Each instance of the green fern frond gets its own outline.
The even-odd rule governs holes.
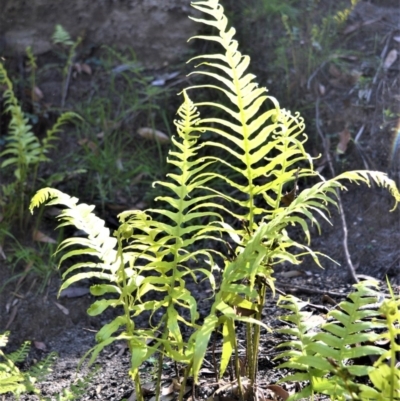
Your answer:
[[[234,28],[227,29],[227,21],[222,7],[216,0],[193,2],[194,7],[214,18],[210,20],[192,18],[196,21],[217,28],[217,35],[207,36],[196,36],[191,39],[200,39],[216,41],[223,47],[224,53],[198,56],[193,59],[206,60],[197,66],[207,67],[208,70],[193,71],[193,74],[205,75],[216,80],[217,85],[204,85],[218,90],[225,94],[231,104],[230,107],[211,102],[196,103],[197,107],[206,106],[219,109],[227,114],[227,119],[217,118],[205,118],[200,121],[200,126],[222,137],[228,144],[227,146],[219,141],[207,142],[207,146],[216,147],[226,152],[229,157],[214,158],[217,162],[222,163],[235,172],[232,176],[239,177],[236,181],[218,174],[211,175],[222,180],[234,189],[240,191],[246,199],[241,201],[240,197],[226,199],[237,204],[242,212],[234,212],[234,217],[247,221],[250,231],[256,229],[257,216],[267,216],[279,207],[282,194],[283,183],[290,181],[295,175],[296,169],[294,165],[302,161],[311,166],[302,168],[300,177],[312,176],[312,162],[302,146],[306,138],[302,133],[304,126],[302,119],[280,108],[276,99],[267,95],[267,89],[258,87],[254,80],[255,76],[246,72],[250,61],[248,56],[243,56],[237,49],[237,42],[233,39],[235,32]],[[255,197],[263,197],[270,209],[255,207]],[[258,110],[269,101],[273,108],[262,113]],[[188,89],[195,89],[204,86],[195,86]],[[228,159],[235,159],[234,165]],[[226,197],[221,192],[219,196]],[[265,182],[260,185],[258,181]]]
[[[289,323],[289,328],[277,329],[279,333],[291,336],[291,340],[281,343],[277,348],[289,348],[280,354],[274,359],[288,358],[288,361],[280,364],[277,368],[290,368],[296,370],[296,372],[285,377],[279,382],[302,381],[307,381],[308,383],[301,391],[291,396],[290,400],[297,400],[308,397],[313,396],[314,392],[313,388],[318,378],[323,377],[324,373],[329,367],[329,363],[325,361],[321,358],[317,364],[305,368],[303,364],[298,362],[299,357],[312,355],[307,348],[309,344],[315,341],[316,330],[320,328],[321,320],[313,319],[312,313],[301,310],[309,304],[293,296],[289,295],[284,297],[279,298],[277,305],[293,313],[279,317],[283,321]]]
[[[34,133],[28,119],[24,114],[18,101],[14,94],[12,82],[8,77],[4,67],[0,62],[0,84],[5,84],[7,88],[4,95],[6,107],[6,112],[10,113],[11,118],[8,129],[6,149],[0,153],[0,157],[6,157],[1,166],[2,168],[13,165],[15,166],[14,173],[19,183],[25,183],[31,166],[37,166],[38,164],[49,160],[45,155],[52,146],[51,142],[55,140],[55,135],[60,132],[61,126],[75,118],[80,118],[77,114],[70,112],[65,113],[60,116],[53,127],[47,133],[42,144]]]
[[[88,262],[86,265],[98,269],[98,275],[114,281],[113,276],[118,268],[119,264],[115,248],[117,244],[117,239],[112,237],[109,229],[105,227],[105,223],[93,213],[94,207],[84,204],[78,204],[78,199],[65,194],[58,190],[49,188],[43,188],[36,193],[32,200],[29,208],[32,214],[34,208],[46,202],[48,206],[53,205],[63,205],[68,208],[62,211],[58,217],[60,223],[59,227],[63,227],[68,225],[72,225],[81,230],[87,234],[87,238],[71,238],[65,240],[60,244],[57,253],[71,247],[79,246],[83,249],[69,251],[63,255],[59,263],[73,256],[87,254],[98,257],[103,262]],[[93,276],[93,273],[82,273],[77,277],[72,277],[65,281],[60,291],[66,288],[75,281]],[[72,266],[64,273],[64,277],[75,270],[82,268],[84,264],[80,263]],[[103,273],[105,268],[109,273]]]
[[[363,399],[374,400],[400,400],[400,368],[399,364],[400,346],[400,297],[396,297],[388,280],[388,286],[391,296],[390,298],[383,301],[379,309],[380,315],[384,317],[386,328],[385,332],[379,335],[379,340],[383,340],[388,342],[389,348],[385,350],[374,364],[373,368],[369,372],[369,377],[374,387],[363,385],[360,386],[361,390],[360,395]]]
[[[310,385],[288,399],[296,400],[314,393],[326,394],[336,399],[341,400],[351,396],[350,392],[357,388],[354,377],[370,375],[373,367],[348,363],[361,357],[379,355],[384,353],[383,349],[377,346],[367,344],[375,342],[379,337],[378,331],[386,327],[385,322],[379,317],[380,313],[375,306],[379,298],[379,289],[377,281],[363,281],[353,286],[357,290],[350,294],[347,300],[340,303],[338,308],[328,313],[329,322],[317,325],[320,330],[309,335],[307,331],[315,325],[307,326],[307,314],[299,311],[306,304],[292,297],[283,299],[290,304],[282,306],[292,311],[293,315],[284,316],[283,320],[294,323],[294,327],[278,331],[296,338],[280,345],[290,349],[281,353],[277,358],[290,358],[278,367],[283,368],[291,368],[298,371],[294,374],[286,377],[281,381],[293,381],[308,380]]]
[[[391,210],[392,211],[396,209],[398,204],[400,201],[400,193],[397,187],[395,182],[387,176],[387,174],[377,171],[368,171],[359,170],[342,173],[334,179],[338,181],[344,179],[358,183],[359,182],[363,182],[369,186],[370,186],[372,182],[383,188],[388,190],[395,200],[395,204]]]
[[[25,341],[18,350],[8,354],[8,359],[12,361],[14,363],[19,363],[23,362],[27,358],[30,348],[30,341]]]
[[[64,29],[62,25],[58,24],[55,26],[55,30],[52,36],[52,40],[54,44],[61,44],[67,46],[72,46],[74,43],[71,38],[68,32]]]
[[[51,353],[42,361],[33,366],[26,372],[22,372],[15,364],[25,361],[30,348],[30,342],[25,342],[18,350],[10,354],[6,354],[0,349],[0,394],[12,393],[17,397],[24,393],[33,393],[38,394],[41,392],[36,388],[35,383],[42,380],[47,375],[51,372],[51,367],[54,365],[55,353]],[[5,346],[8,340],[9,332],[6,332],[0,335],[0,348]]]

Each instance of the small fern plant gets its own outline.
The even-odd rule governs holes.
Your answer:
[[[60,45],[64,49],[69,49],[67,55],[64,54],[61,56],[67,58],[62,71],[63,82],[62,83],[62,87],[61,108],[64,108],[65,103],[68,91],[69,81],[71,74],[72,68],[76,54],[76,50],[81,43],[83,38],[79,36],[74,42],[66,29],[62,25],[58,24],[55,26],[55,30],[52,36],[52,40],[54,45]]]
[[[0,394],[12,393],[18,397],[24,393],[30,393],[41,394],[36,385],[37,382],[43,380],[45,376],[49,374],[54,363],[56,355],[55,353],[50,353],[45,359],[31,367],[28,371],[23,372],[15,365],[25,361],[27,357],[30,347],[30,343],[26,342],[16,351],[6,355],[1,349],[7,345],[9,332],[6,332],[0,335]]]
[[[26,193],[30,197],[34,189],[39,167],[41,163],[50,161],[47,155],[57,139],[57,135],[61,130],[62,126],[76,118],[80,118],[74,113],[70,112],[63,113],[57,120],[51,129],[47,131],[45,137],[41,140],[33,133],[28,117],[26,117],[13,91],[13,85],[7,74],[5,67],[0,62],[0,84],[5,86],[5,90],[3,96],[5,104],[5,112],[10,114],[10,119],[6,141],[5,149],[0,154],[2,161],[0,167],[5,172],[7,168],[14,167],[13,171],[15,179],[7,185],[2,186],[1,203],[3,207],[3,217],[11,219],[17,217],[21,224],[24,219],[26,204]]]
[[[167,357],[186,366],[185,378],[190,374],[197,379],[212,333],[222,330],[223,346],[219,375],[223,376],[233,356],[240,393],[244,399],[254,395],[261,328],[268,329],[262,321],[262,308],[269,288],[274,289],[273,268],[282,261],[299,264],[303,256],[309,254],[319,263],[319,254],[310,247],[291,238],[286,229],[290,225],[299,225],[310,242],[309,224],[313,224],[320,228],[317,216],[329,221],[329,205],[336,205],[336,189],[346,189],[341,182],[345,180],[369,184],[373,182],[388,189],[398,204],[400,195],[394,182],[383,173],[371,171],[352,171],[326,181],[314,170],[312,159],[305,150],[304,123],[300,116],[279,107],[278,101],[255,83],[253,75],[247,72],[251,60],[239,52],[234,29],[229,27],[222,7],[217,0],[201,0],[191,4],[209,18],[193,20],[214,28],[214,34],[194,37],[200,40],[214,41],[221,45],[221,53],[196,56],[200,63],[194,73],[207,78],[207,83],[190,87],[182,92],[183,102],[178,111],[177,134],[172,140],[174,147],[169,153],[168,162],[174,170],[163,181],[154,183],[164,188],[165,194],[156,199],[160,207],[143,211],[127,211],[120,214],[120,226],[113,234],[94,213],[94,207],[78,203],[78,199],[51,188],[42,189],[31,200],[30,211],[42,204],[67,206],[58,217],[61,226],[73,225],[86,232],[87,236],[67,239],[60,244],[58,252],[65,251],[59,264],[76,256],[86,257],[87,261],[74,262],[65,272],[61,290],[83,279],[100,278],[104,283],[92,285],[91,292],[96,298],[108,294],[107,299],[96,300],[87,312],[91,315],[99,315],[107,308],[121,306],[121,314],[96,334],[97,344],[91,351],[91,363],[105,346],[121,339],[128,341],[131,356],[131,375],[134,380],[138,399],[142,398],[138,369],[142,363],[156,352],[160,354],[160,380],[163,357]],[[208,281],[214,292],[209,312],[200,325],[196,294],[192,294],[186,285],[189,278],[196,281],[200,277]],[[203,88],[214,90],[225,95],[226,102],[205,101],[196,103],[191,99]],[[236,337],[236,327],[240,321],[246,325],[246,355],[240,354]],[[296,195],[296,181],[311,177],[320,181]],[[149,315],[149,328],[138,328],[134,319],[141,314]],[[233,255],[225,258],[220,245],[229,242]],[[215,285],[215,273],[222,274],[219,286]],[[204,132],[212,135],[212,140],[202,140]],[[241,378],[244,373],[249,379],[245,386]],[[288,194],[284,191],[289,185],[293,188]]]
[[[296,372],[283,378],[280,382],[307,382],[306,387],[289,397],[288,401],[300,400],[318,394],[326,394],[334,401],[355,400],[387,400],[392,401],[400,399],[400,389],[399,384],[400,370],[396,363],[396,353],[400,348],[396,340],[399,330],[399,299],[395,299],[393,292],[391,299],[383,300],[376,280],[367,280],[354,285],[355,291],[349,295],[348,299],[340,303],[337,308],[328,313],[326,320],[316,320],[311,317],[312,313],[301,310],[309,304],[292,296],[280,297],[278,304],[292,313],[279,317],[290,326],[277,331],[292,338],[277,347],[287,349],[279,354],[275,359],[287,359],[277,368],[290,368]],[[388,340],[389,347],[388,351],[377,345],[383,339]],[[370,379],[371,385],[360,384],[360,378]],[[372,363],[375,357],[376,362]]]

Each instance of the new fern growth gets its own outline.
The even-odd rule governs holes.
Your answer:
[[[7,74],[5,67],[0,62],[0,83],[6,87],[3,95],[5,104],[5,110],[11,117],[6,138],[6,145],[0,156],[3,160],[0,166],[3,169],[13,167],[14,171],[15,181],[10,185],[2,190],[3,197],[8,195],[8,200],[2,199],[3,208],[8,208],[3,214],[8,218],[15,218],[16,214],[21,222],[22,222],[26,205],[26,194],[31,195],[35,185],[38,169],[41,163],[50,161],[47,155],[57,139],[57,134],[61,133],[61,127],[79,116],[74,113],[70,112],[63,113],[57,120],[53,127],[47,131],[45,136],[41,141],[34,133],[28,118],[24,113],[13,91],[13,85]],[[28,180],[30,184],[28,187]]]
[[[223,347],[219,374],[223,375],[230,361],[234,357],[239,390],[243,398],[254,396],[261,326],[267,328],[262,321],[262,310],[268,288],[273,289],[273,267],[282,261],[299,264],[304,254],[310,254],[318,264],[320,256],[308,246],[291,238],[286,230],[289,225],[299,225],[310,242],[309,224],[319,227],[318,216],[329,221],[329,205],[336,205],[336,189],[345,189],[342,180],[377,184],[388,189],[398,203],[400,199],[395,183],[382,173],[365,171],[348,172],[329,180],[320,177],[313,167],[312,159],[305,150],[304,123],[300,116],[280,108],[278,101],[255,83],[255,77],[247,72],[251,60],[239,52],[234,29],[229,27],[222,7],[217,0],[201,0],[191,4],[209,18],[194,20],[214,28],[214,34],[194,38],[215,41],[222,46],[221,53],[197,56],[201,63],[195,73],[203,75],[210,82],[183,90],[183,103],[178,111],[177,134],[172,140],[174,147],[169,154],[168,161],[174,168],[165,181],[154,183],[162,186],[169,193],[158,198],[160,207],[143,211],[127,211],[120,214],[120,227],[112,235],[101,220],[94,215],[92,206],[78,204],[78,200],[51,188],[42,189],[31,199],[31,211],[43,203],[67,206],[58,217],[62,225],[73,224],[87,233],[87,237],[66,239],[59,245],[59,251],[66,251],[59,263],[77,255],[89,259],[74,264],[66,270],[61,290],[80,280],[99,277],[104,283],[91,285],[91,293],[96,297],[108,294],[107,299],[96,300],[87,312],[96,316],[109,307],[121,306],[123,313],[99,331],[96,337],[98,344],[92,351],[91,362],[105,346],[119,339],[127,340],[131,354],[131,374],[135,381],[137,398],[142,399],[138,369],[142,363],[156,352],[160,355],[160,373],[164,356],[187,366],[185,376],[191,374],[197,379],[212,333],[222,327]],[[186,285],[188,276],[196,280],[199,274],[208,279],[215,292],[212,305],[203,323],[199,324],[196,294],[191,294]],[[320,182],[302,191],[289,202],[283,203],[284,187],[307,177],[320,178]],[[194,102],[196,91],[205,87],[224,93],[227,102]],[[238,321],[246,323],[246,365],[241,367],[235,328]],[[216,264],[221,258],[216,245],[228,237],[233,244],[234,255],[221,266]],[[311,348],[323,340],[300,346],[300,357],[309,358],[319,351]],[[150,311],[149,329],[135,327],[135,317]],[[343,346],[339,354],[327,352],[327,358],[349,358],[355,355]],[[241,375],[244,370],[251,383],[246,389],[242,386]],[[221,285],[216,289],[214,271],[222,271]],[[326,361],[319,368],[331,373],[333,366]],[[213,140],[201,140],[204,131],[213,133]],[[199,114],[206,107],[208,113],[216,112],[220,117]],[[184,327],[193,333],[188,340],[182,333]],[[299,333],[307,339],[307,328],[302,328]],[[219,174],[221,166],[227,171],[226,175]],[[296,365],[308,363],[306,358]],[[157,312],[161,312],[161,318],[156,320]],[[227,190],[221,192],[221,182]]]
[[[305,381],[309,382],[301,391],[291,396],[288,400],[293,401],[319,394],[329,395],[332,400],[344,401],[348,399],[359,400],[399,400],[399,380],[400,370],[396,365],[396,353],[400,347],[395,341],[399,330],[396,326],[398,319],[398,307],[399,301],[394,298],[382,302],[377,281],[365,281],[354,285],[356,291],[349,295],[348,299],[340,303],[337,308],[328,313],[327,321],[312,319],[309,312],[301,311],[308,304],[292,296],[280,297],[279,305],[293,313],[282,316],[282,320],[289,323],[291,327],[278,330],[280,333],[290,335],[291,339],[279,345],[288,349],[280,354],[276,359],[289,358],[279,368],[292,368],[297,372],[286,377],[280,381]],[[380,356],[373,366],[356,363],[363,357],[373,357]],[[381,338],[389,339],[389,351],[374,344]],[[370,379],[373,387],[358,382],[361,377]],[[383,363],[389,359],[390,364]],[[378,333],[384,329],[383,335]],[[376,305],[380,301],[381,307]]]
[[[23,372],[15,365],[24,362],[27,357],[30,347],[30,342],[26,342],[17,350],[10,354],[6,354],[0,349],[0,394],[12,393],[18,397],[22,394],[32,392],[36,394],[40,393],[36,386],[36,382],[43,380],[45,376],[51,372],[51,368],[54,363],[56,353],[50,353],[45,359],[33,366],[27,372]],[[9,332],[0,334],[0,348],[4,347],[5,347],[8,341]]]

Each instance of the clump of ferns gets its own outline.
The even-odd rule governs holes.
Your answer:
[[[6,141],[5,149],[0,154],[0,156],[3,160],[0,166],[4,173],[8,168],[13,167],[14,180],[2,186],[1,205],[3,209],[3,217],[8,220],[9,219],[17,218],[21,225],[25,220],[26,197],[30,197],[35,187],[38,174],[38,169],[41,163],[50,161],[47,155],[54,146],[54,141],[58,139],[57,134],[61,131],[61,127],[68,122],[77,117],[76,113],[69,112],[63,113],[57,120],[51,129],[47,131],[45,136],[41,141],[34,133],[28,118],[24,113],[13,91],[13,85],[7,74],[5,67],[0,62],[0,84],[4,85],[5,89],[3,95],[5,106],[5,112],[9,113],[10,119]]]
[[[277,331],[292,338],[278,346],[288,348],[275,358],[287,360],[277,368],[290,368],[296,372],[283,378],[280,382],[307,382],[306,386],[299,392],[290,396],[288,400],[293,401],[320,394],[328,395],[333,400],[388,400],[392,401],[400,399],[400,368],[396,364],[396,354],[400,349],[396,339],[400,331],[398,327],[399,319],[399,299],[396,300],[390,287],[391,299],[383,300],[377,281],[369,280],[354,285],[355,291],[335,309],[329,312],[326,318],[314,319],[311,312],[302,310],[309,304],[292,296],[280,297],[278,305],[291,313],[280,318],[290,326]],[[388,340],[389,347],[387,351],[379,345],[382,339]],[[365,379],[370,379],[370,385],[362,384]],[[358,364],[364,360],[369,360],[370,364]]]
[[[252,399],[255,395],[261,329],[268,329],[262,318],[262,310],[269,288],[274,289],[273,269],[276,264],[284,262],[300,264],[304,255],[310,254],[318,264],[320,254],[310,248],[310,223],[320,228],[318,218],[329,220],[329,205],[336,205],[336,189],[346,189],[340,181],[348,180],[369,185],[373,182],[389,190],[398,205],[400,195],[394,182],[383,173],[372,171],[347,172],[327,181],[314,171],[312,159],[304,149],[304,123],[300,116],[280,108],[278,101],[257,85],[252,74],[246,73],[251,59],[239,53],[234,29],[229,27],[222,7],[217,0],[201,0],[191,5],[211,18],[194,20],[212,27],[214,34],[196,36],[197,39],[215,41],[221,45],[221,53],[197,56],[201,63],[195,73],[204,75],[210,83],[191,87],[183,91],[183,103],[178,111],[177,134],[172,140],[174,146],[167,160],[177,169],[156,185],[164,186],[167,194],[158,198],[160,207],[142,211],[127,211],[119,215],[120,225],[112,236],[103,221],[93,214],[94,206],[79,204],[77,199],[51,188],[41,189],[31,201],[31,210],[45,202],[49,205],[61,204],[67,207],[59,214],[60,226],[73,225],[87,233],[87,238],[67,238],[59,245],[59,252],[66,251],[59,263],[75,255],[96,257],[97,261],[77,262],[64,273],[62,290],[80,280],[96,277],[105,281],[90,288],[93,296],[114,295],[113,299],[97,299],[87,312],[91,315],[101,314],[108,307],[120,307],[122,314],[103,327],[96,335],[97,344],[91,351],[91,363],[103,348],[117,340],[127,340],[131,354],[131,374],[134,380],[138,399],[143,398],[138,370],[143,361],[160,352],[159,380],[162,372],[162,358],[167,357],[186,366],[185,379],[191,373],[197,383],[201,366],[207,351],[212,333],[221,330],[223,339],[219,376],[223,376],[233,357],[240,397]],[[200,324],[196,296],[186,287],[186,278],[190,276],[197,281],[197,274],[209,281],[214,292],[209,313]],[[216,247],[224,236],[229,236],[233,254],[217,266]],[[246,324],[246,364],[241,363],[236,332],[238,321]],[[197,91],[205,92],[204,88],[219,91],[227,102],[193,101]],[[137,328],[136,317],[146,312],[155,316],[161,312],[161,319],[147,328]],[[303,230],[308,243],[304,244],[292,239],[286,229],[296,224]],[[317,184],[296,193],[296,182],[310,177],[321,178]],[[216,271],[222,272],[220,284],[216,287],[214,275]],[[188,339],[182,334],[183,327],[192,333]],[[157,400],[160,393],[160,379],[157,385]],[[211,134],[204,141],[201,136],[206,132]],[[181,307],[187,311],[189,317],[180,313]],[[294,190],[288,193],[284,190],[288,185]],[[217,118],[210,114],[215,109]],[[249,380],[242,380],[243,373]],[[185,387],[183,382],[180,399]]]

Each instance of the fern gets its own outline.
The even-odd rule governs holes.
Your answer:
[[[79,255],[89,255],[95,258],[95,262],[81,262],[73,264],[63,275],[64,281],[60,291],[79,280],[96,277],[107,281],[107,284],[92,285],[91,292],[95,297],[109,293],[118,298],[95,301],[88,311],[90,315],[100,314],[108,307],[124,306],[124,314],[103,327],[95,336],[99,344],[94,348],[90,362],[96,357],[103,347],[118,339],[128,339],[132,355],[131,364],[131,374],[136,379],[139,366],[157,350],[161,348],[166,355],[182,362],[190,363],[192,350],[185,345],[180,324],[195,328],[198,317],[196,300],[186,288],[185,281],[188,274],[196,280],[196,274],[207,276],[214,287],[214,280],[208,266],[214,264],[211,252],[205,249],[193,250],[194,243],[214,238],[211,234],[220,230],[217,226],[202,224],[191,225],[194,220],[209,219],[210,215],[218,220],[221,216],[208,210],[213,205],[208,202],[214,195],[203,195],[200,191],[196,196],[196,190],[209,181],[210,177],[200,177],[201,173],[212,161],[196,160],[195,156],[200,147],[197,143],[198,131],[197,127],[198,113],[188,97],[184,92],[185,101],[178,112],[181,119],[176,122],[178,137],[172,139],[177,149],[170,152],[169,162],[178,168],[179,173],[170,174],[171,182],[156,182],[171,192],[170,196],[161,196],[157,200],[168,205],[170,209],[150,209],[145,212],[127,211],[120,215],[121,226],[115,233],[115,237],[111,237],[103,222],[92,213],[93,207],[84,204],[78,205],[77,200],[56,190],[47,188],[39,191],[32,200],[30,210],[46,201],[48,205],[61,204],[68,207],[60,215],[61,226],[72,224],[87,233],[88,238],[73,238],[65,240],[60,244],[58,252],[68,250],[60,259],[60,264],[69,258]],[[167,313],[149,330],[140,330],[135,328],[132,318],[148,310],[155,311],[166,308]],[[161,300],[152,299],[146,302],[142,299],[147,293],[166,293]],[[207,264],[194,269],[186,266],[197,262],[198,256],[208,260]],[[189,322],[180,312],[181,308],[188,310],[190,318]],[[126,328],[118,337],[111,336],[121,328]],[[151,348],[145,344],[150,340],[154,341]],[[148,271],[154,273],[149,276],[143,273]],[[82,268],[90,268],[85,273]]]
[[[288,225],[299,225],[310,241],[309,223],[319,226],[316,215],[328,220],[328,205],[336,205],[336,189],[344,189],[342,179],[370,184],[371,180],[389,189],[397,204],[400,199],[400,195],[394,182],[381,173],[362,171],[348,172],[330,180],[325,180],[304,191],[286,208],[282,203],[284,185],[299,179],[319,176],[314,170],[312,160],[303,147],[307,139],[302,118],[281,108],[275,98],[268,96],[265,88],[259,88],[254,81],[254,75],[247,73],[250,59],[239,52],[234,28],[228,28],[228,22],[223,9],[217,0],[196,1],[191,5],[212,19],[193,19],[214,29],[214,34],[207,36],[197,36],[193,38],[216,42],[222,46],[222,52],[215,54],[201,55],[191,59],[201,61],[195,74],[200,74],[216,82],[190,87],[191,92],[201,87],[213,89],[225,95],[228,105],[207,101],[194,104],[199,108],[206,107],[225,117],[200,118],[199,127],[215,134],[216,140],[206,142],[205,146],[216,148],[217,156],[210,157],[216,167],[221,164],[232,173],[225,175],[214,172],[207,172],[203,175],[223,182],[237,194],[233,197],[215,189],[214,180],[210,189],[229,204],[228,208],[217,205],[242,223],[242,228],[234,229],[223,224],[236,243],[236,254],[240,256],[240,263],[227,261],[222,278],[221,291],[217,294],[212,313],[221,312],[226,315],[222,319],[212,315],[206,320],[210,327],[203,327],[203,334],[196,334],[197,355],[204,355],[204,345],[208,340],[213,326],[223,325],[226,336],[224,341],[223,360],[220,372],[224,372],[231,354],[237,348],[232,320],[247,320],[247,342],[248,374],[254,382],[257,369],[257,358],[262,306],[267,286],[273,289],[272,266],[283,261],[299,264],[303,255],[309,253],[318,264],[318,255],[306,246],[291,239],[285,230]],[[256,322],[234,313],[234,309],[246,303],[257,305]],[[249,286],[234,283],[248,279]],[[294,248],[300,249],[300,255],[293,252]],[[266,106],[268,111],[261,112]]]
[[[36,136],[33,131],[28,119],[23,112],[21,107],[13,91],[13,86],[11,81],[8,77],[4,67],[0,62],[0,84],[4,84],[6,88],[4,96],[6,106],[5,111],[9,113],[11,117],[6,138],[6,144],[5,149],[0,154],[0,158],[4,159],[0,166],[2,169],[14,167],[15,182],[3,187],[3,191],[2,195],[6,198],[3,202],[5,211],[4,216],[11,220],[17,215],[22,225],[26,205],[25,197],[27,190],[30,197],[29,189],[32,190],[36,181],[38,169],[41,163],[51,161],[46,155],[53,146],[53,142],[57,139],[56,135],[61,131],[61,127],[77,118],[81,118],[77,114],[70,112],[65,113],[59,116],[52,128],[47,131],[46,136],[42,142]],[[26,185],[30,180],[30,186]]]
[[[400,347],[400,298],[394,296],[393,290],[388,282],[388,286],[391,294],[391,298],[383,302],[379,310],[380,314],[384,317],[387,329],[384,333],[379,336],[379,340],[389,341],[389,349],[381,354],[378,360],[374,363],[374,367],[369,372],[369,377],[374,387],[373,388],[362,385],[360,387],[360,396],[364,399],[381,401],[386,400],[400,400],[400,367],[399,363]]]
[[[54,44],[61,44],[67,46],[72,46],[74,43],[71,38],[71,37],[67,31],[59,24],[55,25],[55,30],[52,36],[52,40]]]
[[[389,334],[378,335],[379,331],[391,326],[380,317],[381,311],[375,307],[380,297],[377,281],[364,281],[354,286],[356,291],[350,294],[347,300],[340,303],[337,309],[328,313],[328,323],[319,324],[321,331],[315,332],[310,331],[314,325],[313,321],[308,322],[308,314],[300,310],[308,304],[290,296],[281,298],[281,302],[286,302],[283,307],[292,311],[292,315],[282,316],[283,320],[290,322],[295,325],[288,329],[280,329],[279,332],[296,337],[279,345],[290,348],[276,358],[289,358],[278,368],[292,368],[298,372],[284,378],[280,381],[303,381],[307,380],[309,384],[301,391],[291,396],[289,400],[298,400],[304,397],[308,397],[316,393],[329,395],[333,400],[358,399],[360,395],[364,394],[363,400],[370,399],[382,399],[376,396],[381,389],[387,397],[387,389],[383,389],[385,383],[398,383],[395,379],[398,375],[393,365],[391,381],[385,380],[391,370],[387,366],[382,369],[382,360],[389,352],[393,357],[398,347],[392,343],[390,351],[386,352],[381,348],[372,344],[380,338]],[[377,368],[349,363],[363,357],[381,355],[376,364]],[[375,389],[368,386],[357,384],[356,377],[370,377]],[[389,337],[395,338],[393,331]],[[380,377],[384,370],[386,374]]]
[[[175,170],[166,179],[155,184],[163,187],[167,194],[158,197],[159,207],[143,211],[127,211],[119,215],[121,225],[112,237],[102,221],[94,215],[92,206],[77,203],[77,199],[50,188],[40,190],[31,202],[31,210],[50,199],[49,204],[62,204],[68,207],[60,215],[61,226],[71,224],[87,232],[87,238],[71,238],[63,241],[57,251],[66,251],[59,263],[78,255],[89,257],[87,262],[75,263],[64,272],[62,290],[78,280],[97,277],[107,282],[91,286],[91,293],[96,296],[108,295],[107,299],[96,300],[87,312],[91,315],[101,314],[108,307],[122,306],[123,313],[100,330],[96,337],[98,343],[92,350],[91,363],[103,348],[118,339],[127,340],[131,354],[131,374],[135,381],[137,397],[142,397],[138,372],[140,364],[156,352],[160,351],[160,369],[164,355],[187,366],[185,377],[191,372],[196,380],[212,334],[222,326],[223,344],[220,373],[222,377],[233,355],[240,394],[244,398],[236,330],[237,321],[246,323],[246,374],[250,379],[248,398],[256,388],[257,362],[261,327],[268,328],[262,321],[262,309],[268,288],[274,290],[273,267],[283,261],[299,264],[303,256],[310,254],[318,264],[320,255],[310,248],[310,224],[319,227],[319,219],[329,220],[329,207],[337,205],[336,191],[345,189],[344,180],[369,184],[373,182],[388,189],[398,204],[400,195],[394,182],[383,173],[363,171],[349,172],[327,181],[314,171],[312,158],[305,151],[304,122],[299,115],[280,108],[278,101],[257,85],[252,74],[247,73],[250,59],[239,52],[234,29],[229,27],[222,7],[217,0],[200,0],[192,5],[211,19],[193,19],[214,28],[214,34],[194,38],[218,42],[222,47],[221,53],[196,56],[200,63],[196,73],[205,76],[211,83],[191,87],[183,92],[183,103],[178,111],[177,132],[168,160]],[[343,344],[336,349],[333,344],[339,324],[331,321],[319,338],[309,335],[307,325],[299,331],[300,341],[305,341],[296,357],[296,367],[308,368],[315,357],[320,361],[320,381],[326,380],[322,375],[347,368],[352,375],[369,373],[361,368],[350,368],[345,364],[358,353],[379,352],[374,348],[349,349]],[[212,306],[202,325],[198,323],[197,302],[186,286],[187,276],[197,280],[198,273],[209,280],[215,293]],[[363,301],[357,298],[353,309],[343,303],[343,310],[351,316],[345,321],[343,313],[334,316],[342,322],[347,338],[360,340],[375,323],[369,323],[358,336],[354,332],[350,322],[366,315],[358,310]],[[200,88],[214,89],[226,95],[228,105],[210,101],[195,103],[189,97]],[[216,251],[217,242],[229,237],[234,247],[234,255],[228,259]],[[300,225],[309,243],[303,244],[291,238],[286,229],[292,225]],[[151,310],[151,329],[138,329],[135,325],[135,317]],[[295,196],[297,180],[320,177],[318,183]],[[220,286],[216,289],[213,271],[221,268],[214,262],[222,257],[224,261]],[[339,377],[332,392],[341,397],[347,384]],[[285,203],[284,187],[294,184],[292,200]],[[203,116],[197,111],[205,108],[210,112],[216,111],[221,117]],[[201,136],[204,131],[213,133],[215,139],[201,142]],[[183,328],[193,331],[188,341],[183,338]],[[301,321],[302,315],[299,308],[297,320]],[[311,386],[318,387],[320,382],[315,380]],[[161,312],[161,320],[152,319]],[[221,182],[226,190],[220,191]]]
[[[40,392],[35,385],[36,382],[43,380],[43,378],[51,372],[51,367],[53,366],[56,354],[51,352],[46,358],[30,368],[27,372],[23,372],[15,365],[24,361],[28,354],[30,346],[30,342],[25,342],[18,350],[10,354],[6,354],[0,349],[0,394],[12,393],[18,397],[22,394],[32,392],[38,395]],[[9,332],[0,334],[0,348],[6,345],[8,340]]]

